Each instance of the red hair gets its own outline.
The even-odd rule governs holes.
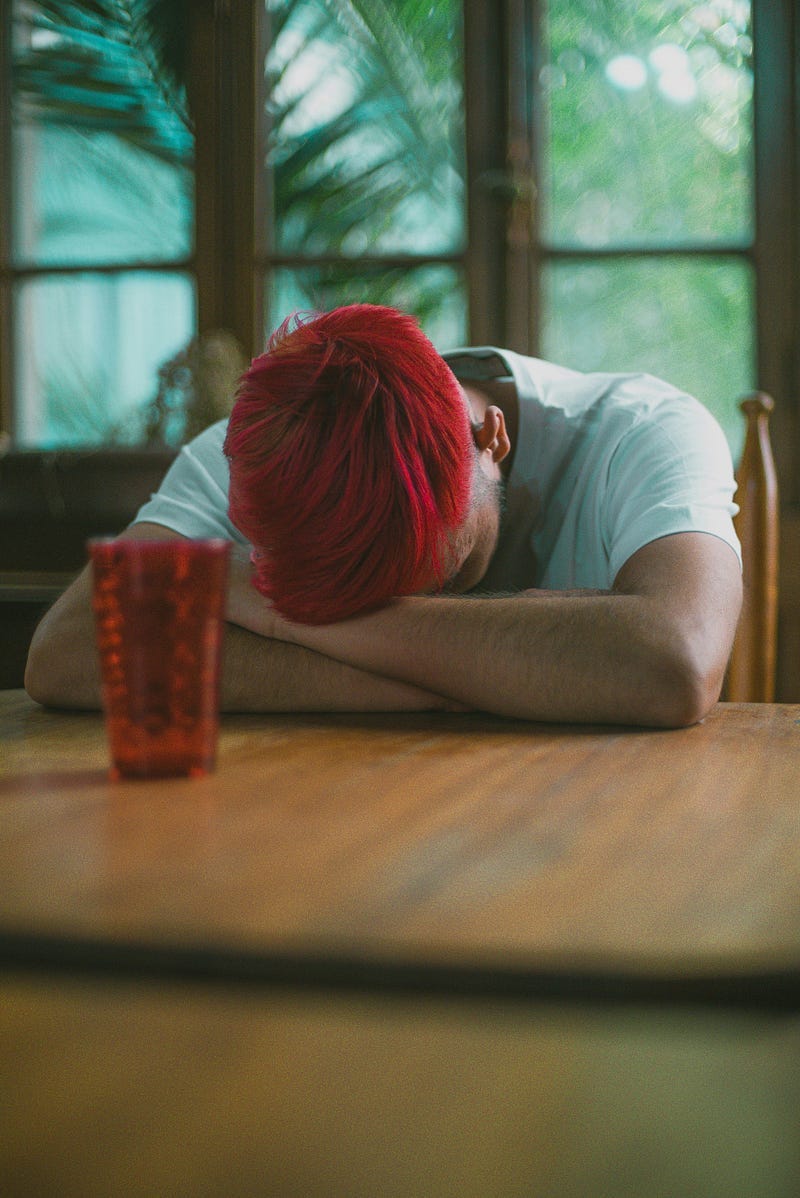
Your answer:
[[[309,318],[291,317],[274,333],[267,348],[242,377],[224,445],[230,468],[229,515],[255,548],[255,585],[287,619],[306,623],[330,623],[380,606],[393,598],[444,582],[450,538],[464,521],[469,507],[473,462],[468,411],[454,376],[412,317],[389,308],[358,303]]]

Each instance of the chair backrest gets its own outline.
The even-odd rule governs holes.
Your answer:
[[[770,702],[774,700],[777,633],[778,595],[779,513],[777,480],[769,433],[768,420],[775,403],[769,395],[758,391],[744,399],[740,406],[746,420],[745,443],[736,476],[738,486],[735,498],[740,510],[734,522],[742,545],[744,594],[742,611],[728,670],[724,697],[731,702]]]

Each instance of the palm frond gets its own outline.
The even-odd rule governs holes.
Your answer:
[[[27,47],[18,50],[13,63],[15,101],[23,120],[26,115],[88,131],[111,131],[157,157],[177,165],[191,162],[193,143],[183,81],[185,67],[180,32],[188,0],[83,0],[79,2],[43,0],[25,12],[30,35]]]
[[[279,245],[287,251],[346,253],[353,242],[362,251],[377,247],[381,239],[407,224],[410,203],[429,212],[432,220],[463,187],[460,135],[461,114],[457,89],[457,39],[453,39],[455,7],[446,1],[434,9],[412,0],[285,0],[271,7],[289,49],[276,37],[270,62],[272,135],[270,159]],[[350,82],[353,93],[343,108],[324,112],[324,91],[311,76],[304,90],[292,89],[292,70],[310,76],[316,54],[323,63],[328,55]],[[440,24],[431,30],[431,13]]]
[[[441,54],[442,44],[425,36],[427,22],[420,20],[416,7],[394,3],[387,3],[383,0],[350,0],[346,3],[331,3],[332,10],[344,36],[352,43],[354,54],[361,52],[362,69],[379,78],[384,95],[395,97],[397,110],[405,114],[407,133],[414,141],[417,151],[426,156],[426,150],[435,148],[434,154],[440,155],[443,146],[448,147],[450,143],[446,106],[440,104],[438,81],[425,54],[425,47],[434,44]]]

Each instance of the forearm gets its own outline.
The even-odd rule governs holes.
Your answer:
[[[690,723],[698,717],[690,670],[647,597],[614,594],[579,597],[543,593],[536,597],[485,599],[405,599],[369,616],[321,628],[293,628],[291,635],[349,664],[402,680],[425,689],[446,694],[459,703],[503,715],[534,720],[668,725]]]
[[[266,638],[233,625],[228,625],[224,642],[221,704],[224,712],[353,711],[415,711],[459,708],[459,704],[410,684],[360,669],[300,646]]]
[[[365,670],[311,647],[290,643],[284,638],[271,636],[268,625],[272,619],[272,609],[252,586],[250,561],[247,555],[236,549],[231,556],[227,610],[228,620],[223,661],[222,708],[229,711],[361,711],[460,710],[463,706],[446,697],[399,678],[388,677],[381,671]]]

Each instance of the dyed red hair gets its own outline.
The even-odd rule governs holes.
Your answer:
[[[412,317],[389,308],[358,303],[308,318],[292,316],[272,335],[266,352],[255,359],[242,378],[224,444],[230,467],[229,515],[255,548],[255,585],[287,619],[306,623],[333,622],[380,606],[395,596],[410,594],[444,581],[450,538],[468,513],[473,464],[468,410],[452,373]]]

